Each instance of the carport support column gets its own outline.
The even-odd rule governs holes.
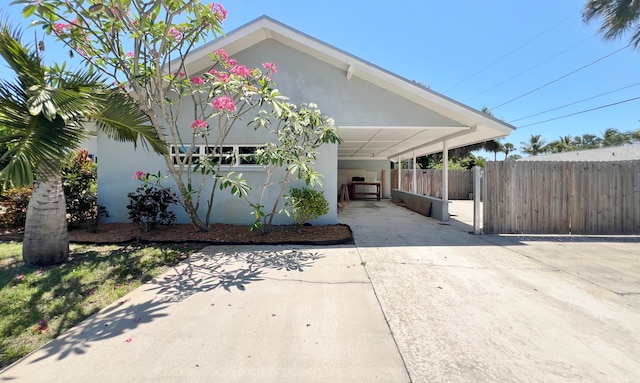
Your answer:
[[[398,159],[398,166],[397,177],[397,181],[398,187],[397,185],[397,190],[403,190],[402,187],[401,183],[402,179],[401,175],[402,165],[401,161],[401,157],[399,154]]]
[[[412,183],[412,193],[417,194],[417,186],[416,182],[417,178],[416,172],[417,174],[416,168],[417,170],[417,166],[415,152],[414,150],[413,155],[413,164]]]
[[[443,161],[442,174],[442,221],[449,221],[448,204],[449,206],[448,195],[448,148],[448,141],[444,139],[443,144],[443,153],[442,157]]]

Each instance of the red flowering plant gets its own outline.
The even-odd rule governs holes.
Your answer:
[[[155,1],[139,0],[17,0],[13,3],[24,4],[23,13],[25,17],[37,17],[36,25],[40,25],[84,59],[95,69],[103,73],[128,91],[132,98],[149,117],[154,128],[160,137],[165,137],[180,155],[172,155],[171,151],[163,156],[169,173],[182,197],[181,204],[197,229],[203,231],[208,230],[216,190],[228,186],[232,193],[247,197],[250,189],[240,176],[228,171],[220,171],[221,163],[219,157],[208,153],[220,153],[225,140],[237,120],[254,111],[254,128],[265,128],[276,134],[277,130],[269,129],[272,120],[276,126],[300,125],[302,109],[290,104],[278,91],[272,78],[277,72],[275,64],[266,61],[261,68],[251,68],[240,64],[221,49],[211,54],[211,66],[206,72],[190,73],[185,63],[187,55],[204,40],[222,35],[222,25],[228,14],[221,4],[190,0]],[[287,166],[288,173],[312,183],[319,179],[310,162],[300,166],[301,159],[293,156],[302,153],[312,153],[315,148],[286,151],[290,157],[278,162]],[[306,123],[307,132],[288,128],[291,134],[316,134],[319,143],[338,142],[337,130],[325,117]],[[182,129],[186,109],[194,111],[190,119],[191,135],[185,135]],[[207,153],[194,153],[195,148],[203,143],[208,149]],[[206,215],[203,219],[197,214],[206,199]],[[262,156],[264,167],[271,166],[267,156]],[[189,108],[180,107],[183,102],[190,102]],[[273,141],[278,142],[284,137],[276,136]],[[270,187],[275,183],[267,183],[264,188]],[[303,143],[296,136],[294,142]]]

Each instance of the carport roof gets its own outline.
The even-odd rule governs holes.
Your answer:
[[[357,77],[446,117],[455,122],[446,126],[435,126],[427,122],[423,125],[415,126],[346,126],[338,124],[339,133],[343,141],[338,150],[338,158],[343,159],[395,159],[399,156],[409,157],[441,152],[446,139],[448,148],[455,148],[505,136],[511,133],[515,128],[508,124],[456,101],[407,79],[397,75],[285,25],[267,16],[263,16],[227,34],[223,37],[201,47],[190,53],[185,62],[194,71],[205,70],[210,61],[205,59],[212,50],[224,48],[231,56],[267,39],[272,39],[344,71],[346,79]]]

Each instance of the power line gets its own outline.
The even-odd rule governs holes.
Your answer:
[[[535,92],[546,87],[563,79],[597,63],[629,47],[629,44],[623,47],[590,63],[583,66],[575,70],[557,78],[538,87],[521,95],[511,99],[501,104],[494,107],[490,108],[492,111]]]
[[[496,85],[477,94],[471,98],[466,100],[467,103],[488,92],[503,85],[544,64],[559,56],[580,45],[598,36],[594,34],[590,37],[579,42],[572,46],[567,48],[560,52],[550,57],[519,73]]]
[[[640,100],[640,97],[637,97],[629,99],[609,104],[581,111],[565,115],[537,122],[521,126],[518,128],[522,128],[536,125],[556,120],[589,112],[621,104],[637,100]]]
[[[566,21],[573,16],[579,12],[579,11],[571,14],[552,26],[546,30],[540,33],[524,43],[495,60],[479,70],[464,78],[457,83],[452,86],[444,91],[445,93],[463,83],[469,79],[475,76],[509,56],[524,47],[528,45],[543,35],[547,33]]]
[[[583,99],[567,104],[530,115],[516,119],[508,122],[513,123],[522,120],[526,119],[553,111],[561,109],[570,106],[586,101],[590,100],[606,95],[636,86],[640,85],[640,82],[634,84],[603,93]]]

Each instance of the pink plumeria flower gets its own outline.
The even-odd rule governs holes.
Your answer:
[[[207,122],[200,119],[196,119],[191,125],[191,128],[194,129],[205,129],[208,127],[208,123]]]
[[[17,278],[15,279],[19,279],[17,280],[21,281],[26,277],[22,274],[21,274],[15,277]]]
[[[182,40],[183,34],[182,32],[175,28],[171,28],[168,33],[170,37],[174,39],[175,41],[179,41]]]
[[[146,175],[146,173],[141,171],[136,171],[136,172],[132,178],[135,179],[139,180],[143,179]]]
[[[132,338],[130,337],[126,339],[125,342],[127,343],[131,343],[132,342]]]
[[[270,62],[266,62],[262,64],[263,68],[269,72],[273,73],[271,74],[275,74],[278,72],[276,67],[274,63]]]
[[[215,3],[211,3],[209,7],[211,11],[215,14],[219,21],[222,22],[226,19],[227,15],[227,11],[221,4]]]
[[[230,69],[230,73],[231,73],[244,78],[251,76],[252,72],[250,69],[246,68],[246,66],[242,65],[237,65]]]
[[[130,51],[126,53],[126,57],[129,58],[133,58],[134,56],[134,52]]]
[[[201,85],[205,82],[204,81],[201,77],[197,76],[190,80],[192,84],[197,85]]]
[[[232,99],[228,96],[225,95],[214,99],[213,103],[212,101],[212,106],[217,109],[223,111],[232,112],[236,110],[236,106]]]
[[[226,64],[230,67],[236,66],[237,64],[237,60],[232,58],[231,58],[227,60],[226,59]]]
[[[221,60],[225,61],[228,60],[228,55],[224,49],[220,48],[214,52],[215,56],[220,60]]]
[[[54,33],[57,35],[59,35],[65,32],[70,26],[69,24],[63,23],[55,23],[53,27]]]
[[[223,72],[218,72],[216,78],[217,76],[217,80],[221,82],[227,82],[230,80],[230,76],[229,73]]]

